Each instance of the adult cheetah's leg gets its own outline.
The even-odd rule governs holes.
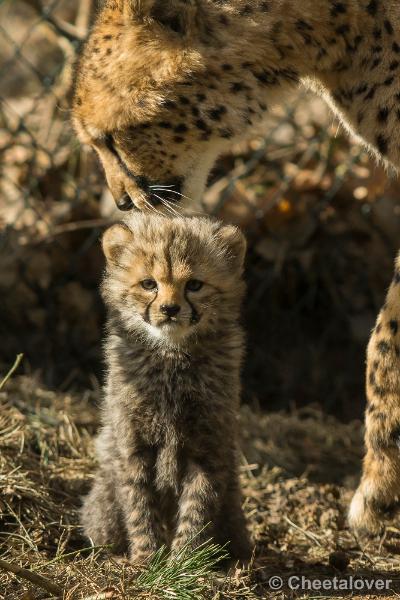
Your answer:
[[[379,315],[368,346],[367,357],[367,405],[365,421],[366,429],[365,434],[366,454],[364,460],[361,482],[352,500],[349,512],[349,520],[352,527],[375,532],[380,529],[385,510],[393,506],[400,496],[400,253],[396,260],[394,277],[388,292],[385,303]]]

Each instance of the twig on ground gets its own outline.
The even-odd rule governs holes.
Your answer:
[[[290,520],[289,518],[285,516],[284,519],[289,525],[295,529],[300,532],[320,547],[322,547],[321,543],[318,539],[316,535],[309,532],[303,529]]]
[[[100,593],[82,598],[82,600],[105,600],[109,599],[116,598],[116,592],[112,591],[109,591],[105,592],[100,592]]]
[[[23,354],[21,353],[19,354],[18,354],[13,365],[6,375],[0,383],[0,390],[2,389],[10,377],[11,377],[18,367],[23,358]]]
[[[6,571],[11,572],[20,577],[38,586],[52,594],[58,596],[63,596],[63,589],[59,586],[48,579],[38,574],[19,566],[4,560],[0,558],[0,568]]]

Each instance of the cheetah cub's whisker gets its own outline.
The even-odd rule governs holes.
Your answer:
[[[177,551],[188,545],[198,546],[211,537],[219,544],[228,543],[228,549],[233,558],[247,559],[251,548],[241,504],[241,495],[238,477],[238,444],[237,423],[240,388],[239,371],[243,353],[243,335],[238,319],[245,284],[241,281],[246,240],[237,228],[204,218],[167,218],[162,216],[130,214],[124,223],[113,226],[104,233],[103,248],[108,263],[101,290],[108,309],[106,346],[107,378],[102,409],[102,427],[97,439],[98,471],[91,491],[84,501],[82,520],[86,534],[96,544],[112,544],[117,553],[128,552],[132,563],[143,562],[164,543]]]

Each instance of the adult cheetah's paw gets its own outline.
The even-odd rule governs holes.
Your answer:
[[[382,517],[379,511],[374,507],[374,503],[367,499],[362,485],[360,485],[353,497],[349,509],[348,516],[348,520],[351,528],[359,532],[378,533],[382,528]]]

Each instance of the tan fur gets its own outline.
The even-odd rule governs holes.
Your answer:
[[[194,207],[201,197],[209,171],[218,154],[228,149],[232,141],[248,136],[259,127],[270,105],[281,101],[300,82],[324,96],[347,129],[357,134],[377,156],[387,159],[398,167],[400,160],[400,145],[392,138],[399,121],[400,6],[393,0],[292,0],[193,0],[189,2],[182,0],[109,0],[104,3],[79,61],[72,120],[82,141],[92,144],[100,154],[111,190],[117,202],[125,195],[125,208],[129,207],[128,197],[142,210],[160,202],[149,186],[175,184],[183,197],[168,190],[156,195],[180,208]],[[110,152],[110,140],[115,151]]]
[[[238,471],[237,424],[240,389],[239,371],[243,352],[243,335],[238,322],[239,310],[244,288],[241,276],[246,243],[238,229],[202,218],[168,218],[139,215],[130,215],[124,224],[114,225],[104,235],[103,246],[107,259],[107,268],[102,289],[109,313],[106,347],[107,377],[102,413],[102,427],[97,440],[99,467],[92,490],[85,500],[82,515],[85,531],[95,544],[113,544],[116,552],[129,552],[131,562],[143,562],[164,542],[177,552],[187,545],[195,546],[212,537],[221,544],[227,544],[232,557],[247,558],[251,549],[242,510]]]
[[[350,524],[355,528],[375,532],[381,528],[384,514],[394,508],[400,496],[400,328],[400,254],[396,261],[394,278],[389,289],[385,303],[379,315],[369,343],[367,355],[367,399],[365,444],[367,451],[364,460],[363,473],[360,485],[352,501],[349,513]]]

